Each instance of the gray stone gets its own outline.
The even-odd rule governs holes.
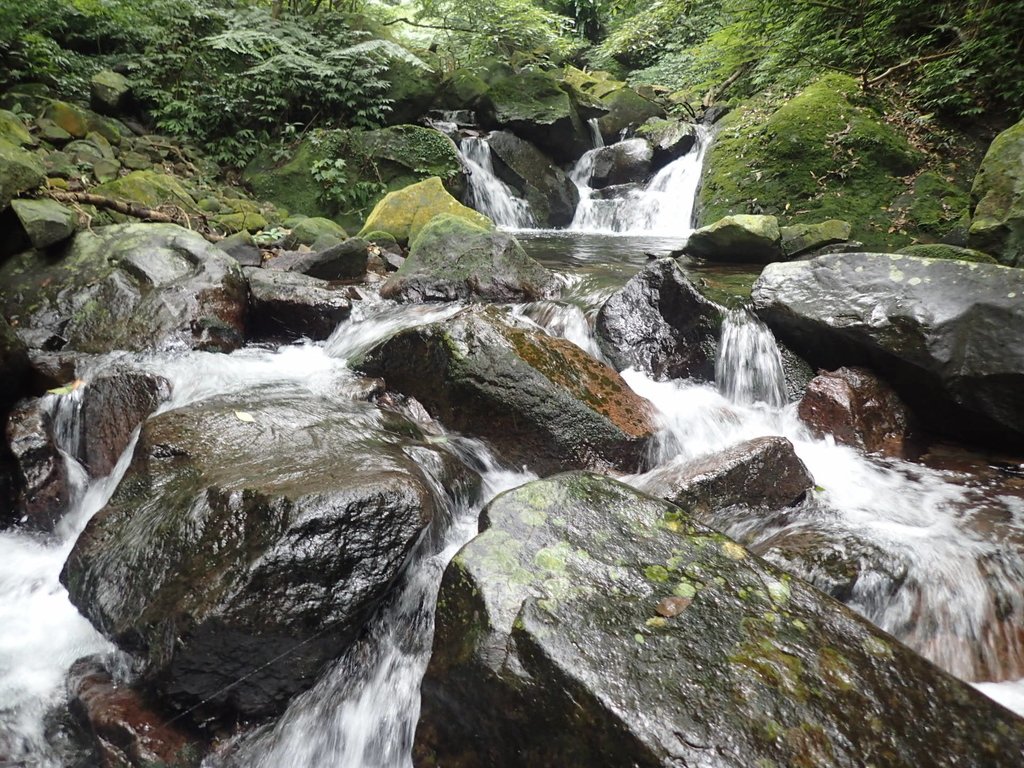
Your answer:
[[[77,225],[77,216],[72,210],[53,200],[42,199],[38,200],[13,200],[11,205],[33,248],[43,249],[67,239],[75,233]]]
[[[249,285],[250,305],[249,315],[251,334],[254,338],[292,339],[306,337],[316,340],[326,339],[351,312],[346,286],[330,283],[304,274],[247,267],[244,272]]]

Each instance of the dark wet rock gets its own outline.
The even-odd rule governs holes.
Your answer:
[[[984,157],[971,191],[971,222],[968,237],[969,247],[997,256],[1000,263],[1012,266],[1024,266],[1024,162],[1024,119],[996,136]]]
[[[848,242],[851,234],[851,225],[847,222],[840,220],[829,220],[815,224],[799,224],[780,227],[782,253],[785,259],[794,259],[820,250],[825,247]]]
[[[650,118],[640,128],[638,133],[649,141],[653,149],[652,170],[658,170],[666,165],[690,152],[696,144],[697,136],[696,128],[693,124],[673,119]]]
[[[33,398],[21,402],[9,414],[6,429],[7,440],[17,468],[16,485],[18,489],[14,516],[28,528],[50,532],[67,510],[71,499],[71,487],[64,457],[59,449],[55,432],[50,398]]]
[[[815,376],[815,371],[806,361],[782,343],[777,341],[784,372],[787,402],[794,402],[800,400],[805,392],[807,387]]]
[[[66,386],[79,378],[78,371],[90,360],[96,356],[72,352],[50,352],[38,350],[29,350],[30,371],[29,375],[30,387],[32,391],[44,391]]]
[[[90,734],[100,759],[98,768],[197,768],[208,746],[199,737],[170,723],[174,714],[159,710],[141,692],[130,686],[117,683],[98,658],[88,657],[75,661],[68,674],[68,693],[70,709],[82,728]]]
[[[241,267],[258,267],[262,265],[262,255],[251,233],[244,231],[240,231],[221,240],[215,245],[237,261]]]
[[[443,214],[431,219],[412,243],[408,258],[381,288],[381,296],[405,302],[470,300],[518,302],[549,298],[558,292],[559,284],[554,274],[526,254],[515,238],[509,233],[481,228],[459,216]]]
[[[693,378],[713,380],[718,335],[722,317],[720,307],[707,299],[695,288],[672,258],[664,258],[650,264],[607,300],[598,313],[595,332],[602,351],[618,370],[634,366],[659,378]]]
[[[592,190],[591,195],[592,198],[608,200],[615,199],[625,199],[635,195],[643,191],[643,185],[638,183],[614,185]]]
[[[25,394],[29,379],[31,364],[27,348],[2,315],[0,315],[0,425],[11,406]]]
[[[996,439],[1019,443],[1024,440],[1024,348],[1017,341],[1024,337],[1024,274],[1012,268],[955,261],[922,259],[905,255],[860,253],[825,256],[810,261],[768,265],[751,292],[757,312],[779,338],[815,366],[831,370],[841,366],[862,365],[883,374],[928,430],[975,439]]]
[[[245,282],[236,262],[197,234],[172,224],[127,224],[80,232],[54,256],[28,251],[0,265],[0,282],[6,289],[0,297],[0,309],[30,348],[101,353],[116,349],[136,351],[155,349],[188,348],[228,351],[242,345],[246,306]]]
[[[89,523],[69,557],[61,577],[74,604],[100,631],[144,662],[143,684],[174,708],[198,707],[199,716],[257,718],[279,711],[291,696],[312,685],[325,664],[348,648],[400,572],[439,506],[428,472],[453,493],[467,490],[473,479],[451,455],[423,440],[414,424],[361,401],[288,389],[260,390],[205,401],[153,417],[146,422],[127,473],[109,503]]]
[[[817,436],[832,435],[838,443],[855,446],[867,452],[878,452],[893,456],[901,456],[904,452],[904,444],[910,428],[911,414],[894,390],[868,369],[856,367],[843,367],[831,372],[822,372],[810,382],[798,408],[799,417]]]
[[[351,302],[347,296],[347,287],[298,273],[274,271],[250,267],[243,270],[249,285],[250,297],[249,315],[251,334],[254,338],[279,338],[292,339],[302,337],[318,340],[326,339],[340,322],[351,314]]]
[[[782,259],[781,234],[776,217],[757,215],[736,215],[725,217],[692,233],[687,242],[684,249],[687,254],[714,261],[722,261],[765,264]]]
[[[90,83],[90,103],[93,109],[101,113],[113,115],[120,114],[130,107],[132,96],[130,83],[124,75],[111,70],[101,70],[92,76]]]
[[[164,402],[170,397],[170,384],[166,379],[149,373],[130,370],[120,370],[103,374],[84,385],[81,391],[81,444],[77,455],[93,477],[101,477],[109,474],[128,445],[134,430]]]
[[[589,356],[572,343],[533,330],[506,325],[495,311],[476,308],[464,311],[446,321],[404,331],[370,351],[358,366],[364,373],[385,378],[389,387],[418,399],[445,426],[489,439],[507,459],[547,474],[564,467],[635,470],[642,461],[653,430],[650,403],[634,394],[615,371]]]
[[[505,182],[516,188],[529,203],[531,210],[540,226],[556,227],[567,226],[572,220],[579,201],[578,188],[554,162],[532,144],[507,131],[496,131],[489,136],[488,143],[493,155],[499,160],[494,165],[497,173]]]
[[[609,478],[572,472],[525,485],[497,497],[483,512],[480,535],[464,548],[446,569],[439,596],[433,652],[422,688],[423,704],[414,751],[417,765],[504,766],[674,766],[1015,765],[1023,758],[1024,721],[944,672],[841,605],[748,552],[735,542],[697,523],[678,507],[642,494]]]
[[[705,519],[710,513],[736,506],[772,512],[796,504],[813,488],[814,482],[806,467],[796,454],[791,442],[784,437],[770,436],[746,441],[727,449],[680,464],[665,465],[645,475],[639,487],[645,492],[671,501],[697,517]]]
[[[597,188],[608,186],[643,182],[650,173],[653,154],[652,146],[644,139],[636,138],[624,141],[596,150],[593,159],[593,168],[590,180],[590,185]]]

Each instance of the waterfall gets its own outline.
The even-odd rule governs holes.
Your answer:
[[[605,146],[605,143],[599,125],[597,118],[592,118],[587,121],[588,128],[591,135],[592,143],[594,148],[601,148]]]
[[[696,125],[696,141],[694,147],[685,155],[662,168],[644,188],[624,190],[612,197],[605,197],[606,191],[591,189],[590,182],[596,157],[602,148],[591,149],[581,157],[569,174],[580,191],[580,202],[569,228],[578,231],[612,234],[646,234],[685,237],[692,231],[693,212],[708,136],[705,128]]]
[[[498,178],[494,170],[490,146],[484,138],[474,137],[465,137],[460,144],[460,151],[464,162],[469,170],[467,200],[469,206],[490,217],[498,226],[515,229],[534,227],[534,219],[527,201],[516,196],[514,190],[507,184]]]
[[[785,379],[781,355],[771,331],[747,308],[728,310],[723,320],[715,368],[715,376],[719,391],[732,402],[742,405],[750,405],[760,402],[776,408],[781,407],[787,403]]]

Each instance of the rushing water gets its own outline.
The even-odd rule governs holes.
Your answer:
[[[517,196],[512,188],[498,177],[494,170],[491,149],[485,138],[471,136],[461,139],[460,148],[464,162],[469,169],[468,186],[468,202],[471,207],[487,215],[499,226],[515,229],[534,227],[534,218],[527,201]]]

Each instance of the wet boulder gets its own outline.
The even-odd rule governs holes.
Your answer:
[[[722,318],[722,308],[704,297],[692,284],[672,258],[656,260],[628,281],[624,287],[609,297],[598,313],[595,330],[600,349],[618,370],[634,366],[660,379],[691,378],[713,381],[718,334]]]
[[[638,130],[638,134],[649,141],[653,149],[652,170],[656,171],[690,152],[697,145],[697,130],[694,124],[674,119],[652,118],[644,122]]]
[[[662,106],[627,86],[624,86],[604,94],[600,99],[600,104],[608,111],[598,119],[598,126],[606,142],[615,142],[626,132],[631,132],[650,119],[660,119],[665,117],[665,111]]]
[[[1023,757],[1024,721],[944,672],[825,595],[761,560],[724,536],[697,523],[684,511],[605,477],[570,473],[527,484],[495,498],[481,516],[481,534],[458,553],[445,572],[439,595],[433,651],[422,687],[423,704],[414,747],[415,764],[474,766],[610,766],[893,765],[1014,765]]]
[[[352,312],[346,286],[321,280],[304,274],[249,267],[243,270],[248,281],[250,300],[249,310],[250,336],[254,338],[276,338],[293,339],[304,336],[317,341],[327,338],[342,321]]]
[[[77,226],[77,217],[72,210],[52,200],[44,199],[42,200],[14,200],[11,204],[12,209],[30,247],[38,249],[44,249],[69,238],[74,234]]]
[[[286,251],[268,259],[264,264],[267,270],[298,273],[322,280],[358,280],[366,274],[369,257],[369,242],[354,236],[320,251]]]
[[[389,387],[419,400],[435,418],[450,428],[489,439],[506,458],[540,473],[551,473],[563,467],[632,470],[639,468],[654,430],[650,403],[634,394],[614,370],[592,358],[571,342],[534,330],[508,325],[494,309],[470,308],[448,320],[404,331],[368,352],[358,366],[364,373],[384,378]]]
[[[726,217],[692,232],[683,250],[688,254],[713,261],[721,261],[765,264],[782,259],[781,233],[775,216],[750,215],[735,215]]]
[[[359,236],[373,232],[382,232],[390,235],[400,244],[406,245],[412,243],[426,224],[436,215],[447,214],[461,217],[478,226],[491,229],[494,225],[488,217],[461,204],[445,189],[439,178],[433,177],[388,194],[373,208]]]
[[[64,456],[61,452],[55,431],[53,414],[54,398],[35,398],[22,401],[8,415],[6,435],[16,469],[15,483],[18,490],[13,516],[28,528],[50,532],[68,509],[71,500],[72,488]]]
[[[451,455],[428,443],[412,422],[347,397],[281,387],[221,397],[157,415],[146,422],[126,474],[108,504],[91,519],[66,562],[61,577],[74,604],[101,632],[141,660],[143,685],[177,710],[197,706],[200,716],[259,718],[280,711],[291,696],[312,685],[324,666],[349,646],[393,583],[442,502],[431,490],[436,484],[466,493],[473,479]]]
[[[230,351],[243,342],[246,306],[245,282],[237,262],[195,233],[173,224],[135,224],[109,226],[79,233],[54,255],[28,251],[0,265],[0,283],[6,287],[0,298],[0,312],[6,316],[30,348],[100,353],[117,349],[135,351],[157,349],[190,348]]]
[[[608,186],[643,182],[650,174],[653,151],[651,146],[645,139],[636,138],[619,142],[595,151],[592,159],[593,167],[589,184],[597,189]]]
[[[768,265],[751,293],[756,311],[780,339],[815,366],[831,370],[841,366],[862,365],[881,372],[921,420],[922,426],[935,432],[976,439],[995,439],[1019,444],[1024,442],[1024,347],[1018,341],[1024,337],[1024,278],[1018,270],[999,266],[948,260],[932,260],[897,254],[854,253],[823,256],[809,261]]]
[[[577,187],[553,161],[532,144],[507,131],[494,131],[487,140],[492,153],[499,162],[494,163],[496,173],[507,183],[516,188],[530,204],[530,208],[540,226],[554,227],[567,226],[572,220],[579,201],[579,193]]]
[[[1024,266],[1024,120],[997,135],[984,157],[971,191],[971,221],[968,237],[970,247],[996,256],[1000,263],[1011,266]]]
[[[409,256],[381,288],[381,296],[407,302],[471,300],[482,301],[519,302],[549,298],[558,293],[559,284],[554,274],[526,254],[513,235],[481,227],[459,216],[444,214],[434,217],[422,228],[410,247]]]
[[[878,452],[900,457],[910,428],[911,414],[893,389],[869,370],[858,367],[842,367],[832,372],[822,372],[809,383],[798,407],[798,414],[817,436],[831,435],[839,443],[853,446],[870,453]]]
[[[671,501],[699,518],[706,519],[709,514],[737,506],[764,511],[773,511],[794,505],[815,485],[806,467],[797,455],[791,442],[784,437],[768,436],[745,441],[725,450],[684,462],[665,465],[644,475],[638,486],[644,492]]]

